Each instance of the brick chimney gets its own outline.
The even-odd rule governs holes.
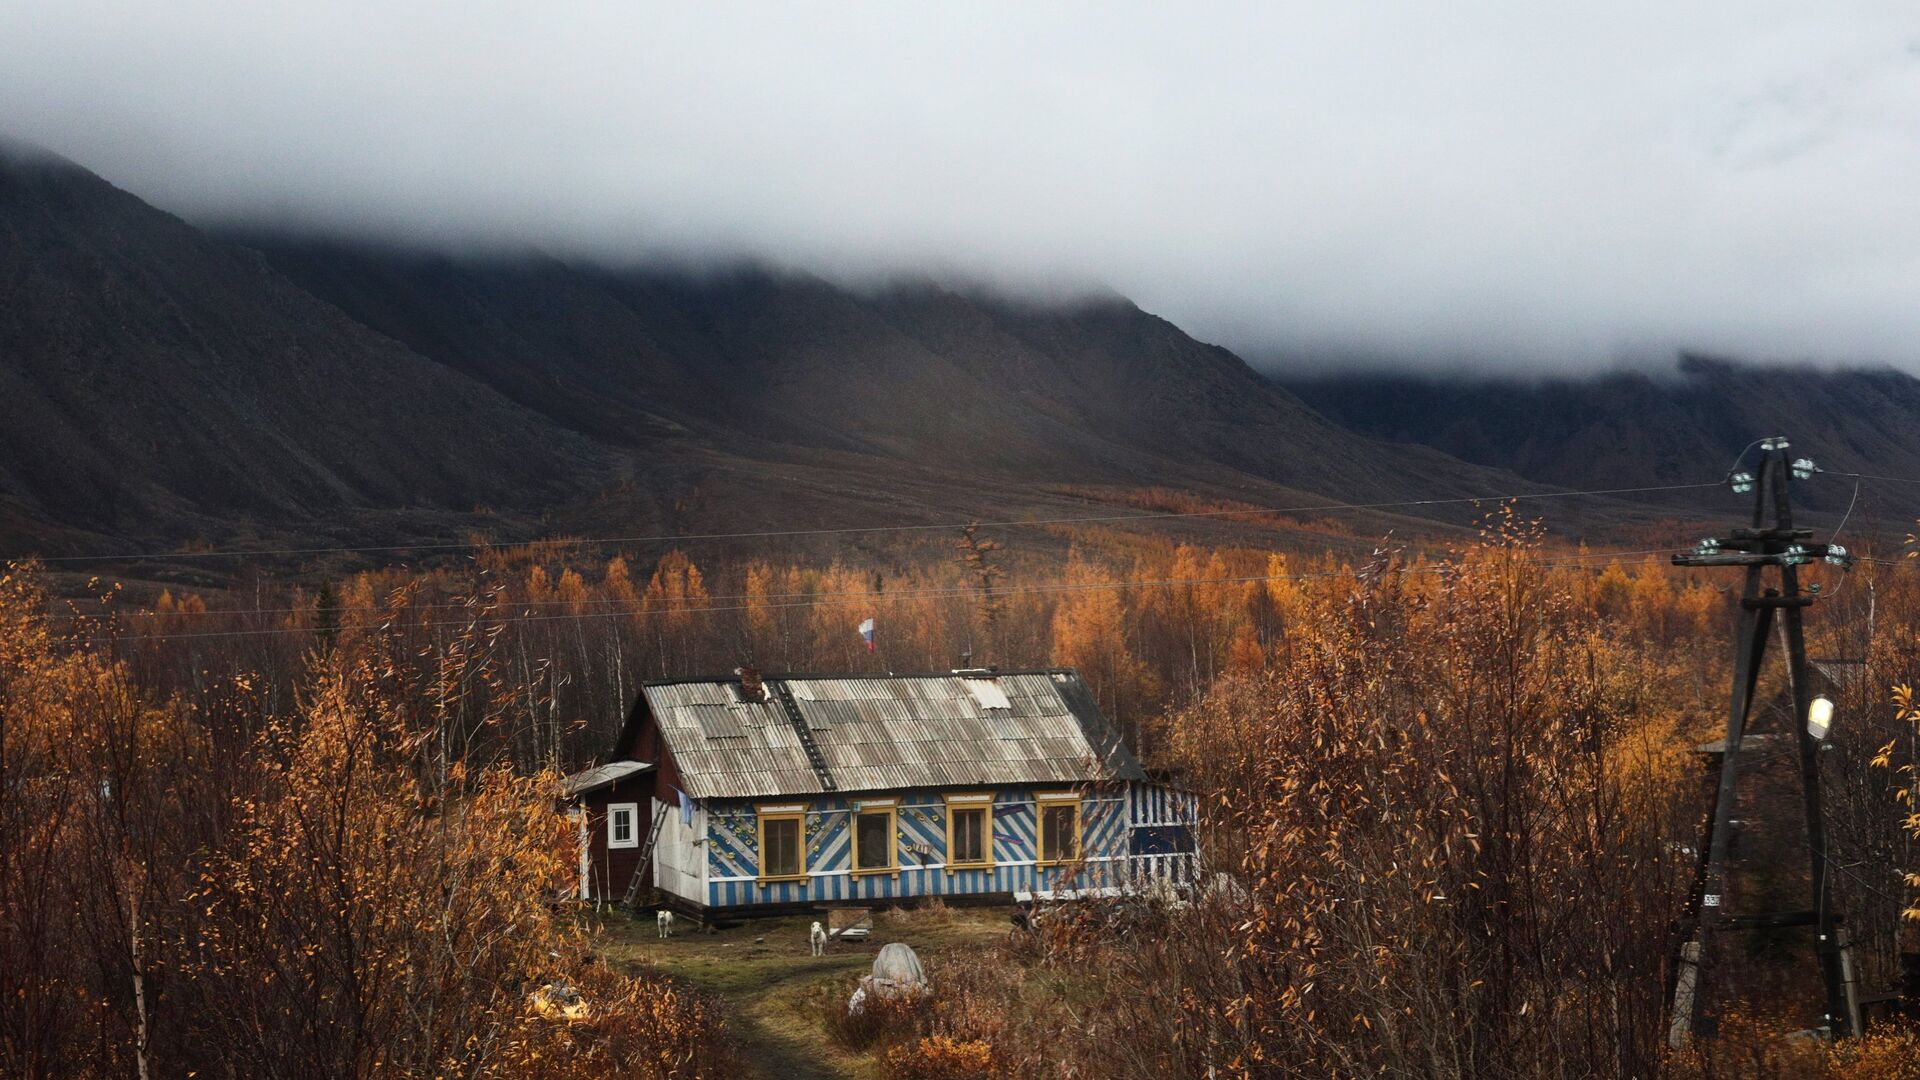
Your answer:
[[[735,668],[735,674],[740,678],[742,699],[749,702],[762,703],[768,699],[761,672],[755,667],[748,665]]]

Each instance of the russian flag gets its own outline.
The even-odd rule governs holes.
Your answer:
[[[875,623],[873,618],[869,617],[859,624],[858,630],[864,641],[869,652],[875,651]]]

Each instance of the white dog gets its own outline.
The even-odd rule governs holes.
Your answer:
[[[658,937],[662,939],[669,939],[673,933],[674,916],[671,910],[663,909],[657,912],[656,918]]]
[[[822,956],[830,938],[820,922],[816,921],[812,923],[809,936],[812,956]]]

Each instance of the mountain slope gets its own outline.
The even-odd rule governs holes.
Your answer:
[[[1338,426],[1239,359],[1114,296],[1046,306],[920,282],[859,291],[803,275],[744,269],[705,274],[611,267],[530,254],[453,256],[285,235],[202,232],[70,164],[7,149],[0,164],[0,550],[102,551],[108,538],[253,546],[312,538],[347,544],[450,537],[485,523],[502,535],[714,532],[1086,515],[1170,504],[1151,487],[1242,506],[1414,500],[1510,493],[1530,486],[1508,472],[1465,463],[1426,446],[1387,444]],[[1466,524],[1479,510],[1464,503],[1419,508],[1427,523],[1355,519],[1358,530]],[[1599,517],[1663,512],[1581,502]],[[1259,528],[1206,518],[1167,529]]]
[[[1920,379],[1892,369],[1827,370],[1751,365],[1691,356],[1683,358],[1670,376],[1627,372],[1533,382],[1378,374],[1287,380],[1288,387],[1329,417],[1376,438],[1425,445],[1465,460],[1508,470],[1544,483],[1585,488],[1654,483],[1680,483],[1722,473],[1740,450],[1758,436],[1787,435],[1795,447],[1829,469],[1920,477]],[[1837,483],[1805,490],[1814,505],[1844,504],[1851,488]]]
[[[195,521],[243,518],[317,519],[344,508],[430,506],[470,510],[476,504],[539,505],[574,493],[604,462],[587,441],[551,426],[486,387],[446,371],[320,302],[245,249],[220,242],[68,163],[0,146],[0,497],[14,513],[125,536],[176,533]]]
[[[1333,496],[1387,498],[1413,491],[1488,490],[1491,476],[1424,449],[1382,446],[1331,424],[1228,352],[1199,342],[1117,297],[1046,307],[919,283],[860,293],[805,276],[746,270],[710,275],[617,271],[536,256],[453,258],[255,233],[236,237],[262,252],[277,269],[363,323],[579,432],[657,454],[697,443],[774,461],[823,452],[1051,482],[1154,484],[1276,485]]]

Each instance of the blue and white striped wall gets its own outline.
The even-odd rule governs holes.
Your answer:
[[[808,881],[758,883],[758,821],[753,801],[713,801],[705,804],[706,902],[709,907],[844,902],[1133,886],[1150,879],[1192,880],[1195,857],[1192,844],[1195,804],[1190,795],[1147,784],[1127,784],[1080,792],[1082,863],[1072,868],[1036,866],[1036,799],[1031,788],[1004,789],[995,793],[992,824],[993,868],[948,870],[943,861],[946,848],[946,803],[940,790],[917,790],[897,796],[895,850],[898,873],[852,874],[852,815],[862,796],[803,797],[783,802],[804,805]]]

